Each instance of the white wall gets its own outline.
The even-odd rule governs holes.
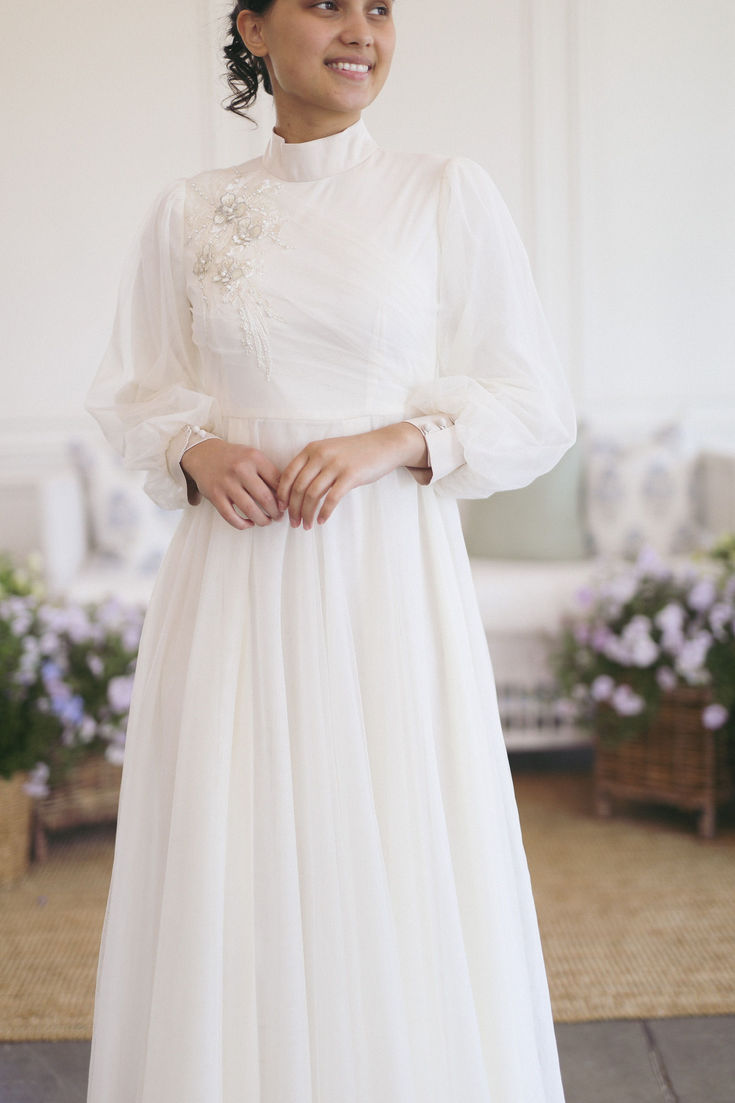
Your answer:
[[[580,354],[584,367],[582,398],[587,409],[624,409],[634,402],[666,414],[691,409],[729,424],[735,442],[735,103],[735,4],[730,0],[597,0],[579,5],[581,315],[583,326]]]
[[[689,409],[735,420],[733,337],[733,112],[735,93],[728,66],[735,53],[735,3],[721,0],[462,0],[461,17],[439,0],[397,0],[399,46],[389,85],[365,118],[377,139],[389,147],[467,153],[488,167],[501,188],[528,248],[544,304],[582,410],[678,409],[688,395]],[[120,264],[147,206],[164,182],[214,164],[243,161],[261,150],[272,118],[265,103],[260,132],[224,112],[217,102],[225,94],[217,43],[229,5],[216,0],[133,0],[107,8],[86,0],[69,0],[62,6],[15,5],[5,17],[0,62],[3,97],[3,257],[0,287],[3,316],[3,422],[13,418],[21,427],[87,421],[80,406],[109,331]]]

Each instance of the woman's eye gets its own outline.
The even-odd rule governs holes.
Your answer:
[[[336,9],[336,5],[335,0],[323,0],[323,2],[317,3],[314,7],[320,8],[324,10],[332,10]]]

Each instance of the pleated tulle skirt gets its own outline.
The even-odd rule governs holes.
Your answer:
[[[143,631],[127,737],[113,869],[98,966],[88,1103],[561,1103],[563,1096],[537,923],[487,649],[454,499],[440,497],[400,468],[376,483],[351,490],[323,527],[291,529],[287,519],[241,532],[231,528],[207,501],[185,511],[158,575]],[[228,423],[228,438],[256,444],[283,466],[308,440],[374,428],[392,418],[367,417],[325,422],[246,418]]]

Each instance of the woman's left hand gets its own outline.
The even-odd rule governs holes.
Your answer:
[[[288,510],[292,527],[298,527],[302,520],[305,530],[312,528],[319,501],[326,495],[317,519],[320,524],[327,520],[341,499],[354,487],[374,482],[401,465],[424,466],[428,455],[424,436],[417,427],[405,421],[363,433],[309,442],[283,470],[275,493],[280,507]]]

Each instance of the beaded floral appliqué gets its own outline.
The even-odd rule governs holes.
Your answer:
[[[238,171],[234,168],[232,178],[218,197],[209,195],[192,180],[189,184],[205,205],[205,210],[189,220],[189,239],[195,246],[193,273],[199,280],[206,314],[209,310],[207,288],[210,283],[238,313],[243,347],[255,355],[268,380],[272,376],[267,320],[278,316],[261,293],[262,253],[266,240],[284,248],[280,238],[281,223],[279,211],[272,197],[281,186],[268,178],[247,184]]]

